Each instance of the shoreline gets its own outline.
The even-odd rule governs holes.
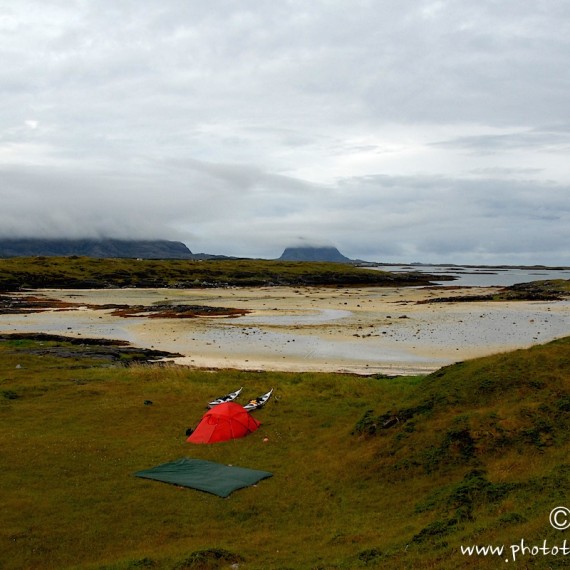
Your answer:
[[[417,303],[445,295],[450,298],[479,295],[496,291],[498,287],[470,287],[449,285],[433,287],[270,287],[178,290],[158,289],[36,290],[25,294],[52,299],[71,306],[25,314],[0,314],[0,333],[41,332],[69,336],[125,340],[134,345],[184,355],[172,360],[177,364],[199,368],[252,370],[345,372],[364,375],[383,374],[392,376],[426,374],[454,362],[543,343],[569,334],[570,308],[568,301],[526,301]],[[157,318],[112,315],[110,310],[96,307],[116,303],[134,305],[203,305],[248,311],[241,316],[198,316],[191,318]]]

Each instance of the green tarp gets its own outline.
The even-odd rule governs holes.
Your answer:
[[[253,485],[261,480],[273,476],[270,472],[225,465],[203,460],[188,458],[183,458],[178,460],[160,465],[150,469],[137,472],[134,476],[192,488],[207,492],[223,497],[227,497],[235,490]]]

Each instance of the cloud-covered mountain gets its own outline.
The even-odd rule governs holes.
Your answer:
[[[157,259],[191,259],[193,255],[186,245],[180,242],[164,240],[129,240],[107,239],[54,239],[24,238],[22,239],[0,239],[0,257],[37,256],[70,256],[74,255],[101,258],[134,258]]]
[[[341,254],[336,247],[328,246],[319,247],[307,246],[301,246],[299,247],[287,247],[284,251],[279,259],[281,261],[312,261],[335,262],[347,263],[353,261]]]

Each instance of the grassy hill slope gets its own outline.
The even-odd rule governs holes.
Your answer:
[[[570,410],[570,337],[526,350],[459,363],[425,377],[389,379],[343,375],[194,370],[176,367],[126,366],[80,357],[28,353],[38,342],[21,339],[0,341],[0,501],[4,508],[0,541],[1,569],[45,569],[226,568],[238,563],[240,569],[493,568],[504,565],[510,550],[502,556],[462,556],[460,545],[543,544],[561,544],[565,534],[550,527],[548,516],[553,507],[567,504],[570,488],[569,432]],[[225,498],[133,477],[133,472],[186,456],[273,472],[273,477]],[[275,399],[255,413],[263,427],[246,438],[208,446],[185,443],[185,429],[198,423],[208,400],[244,385],[244,401],[275,386]],[[515,567],[558,568],[564,565],[564,556],[521,556]]]

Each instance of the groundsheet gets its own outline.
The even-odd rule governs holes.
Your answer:
[[[214,494],[221,497],[227,497],[235,490],[253,485],[261,480],[273,476],[270,472],[220,464],[208,461],[190,458],[183,458],[172,462],[162,464],[147,470],[136,472],[135,476],[191,488]]]

